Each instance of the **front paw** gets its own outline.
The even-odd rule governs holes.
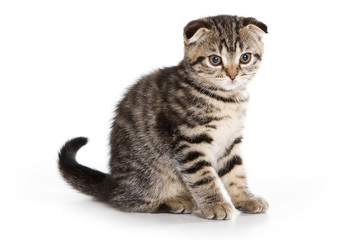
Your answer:
[[[237,209],[245,213],[265,213],[268,209],[269,206],[266,200],[262,198],[258,197],[251,197],[234,203],[236,209]]]
[[[227,220],[231,218],[232,216],[233,208],[229,203],[225,202],[220,202],[222,203],[218,203],[207,205],[206,205],[200,209],[202,217],[209,219],[222,220]]]

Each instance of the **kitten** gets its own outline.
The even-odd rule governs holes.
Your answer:
[[[78,164],[75,159],[76,152],[87,143],[87,139],[82,137],[70,140],[62,148],[59,154],[59,168],[66,181],[77,190],[110,204],[123,211],[153,213],[157,212],[190,213],[197,210],[202,217],[210,219],[231,219],[234,206],[226,201],[221,191],[221,184],[225,187],[235,208],[247,213],[256,213],[265,212],[268,208],[268,204],[263,198],[255,197],[248,189],[240,151],[242,141],[243,125],[248,97],[246,87],[259,68],[263,52],[262,36],[267,32],[267,25],[253,18],[222,15],[195,20],[188,23],[184,29],[184,43],[185,47],[184,58],[177,66],[161,69],[139,80],[119,103],[113,120],[110,141],[111,150],[110,167],[110,175]]]

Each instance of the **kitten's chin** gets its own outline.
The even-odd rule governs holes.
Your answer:
[[[245,82],[241,80],[237,80],[233,81],[229,80],[224,82],[219,86],[224,90],[230,91],[242,88],[245,88],[246,86],[246,82]]]

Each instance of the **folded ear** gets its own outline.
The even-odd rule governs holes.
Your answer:
[[[209,23],[204,19],[198,19],[200,20],[195,20],[190,22],[185,26],[184,31],[184,40],[185,44],[190,44],[195,42],[200,41],[204,34],[210,30],[211,28],[211,24]]]
[[[267,28],[267,26],[263,23],[259,21],[254,18],[248,17],[250,18],[244,18],[246,17],[242,18],[243,22],[243,27],[246,28],[244,27],[248,28],[257,33],[260,35],[262,35],[266,33],[268,33]]]

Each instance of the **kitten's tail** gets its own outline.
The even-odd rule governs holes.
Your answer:
[[[87,143],[87,138],[82,137],[78,137],[70,140],[62,147],[58,155],[59,159],[58,163],[59,169],[61,173],[64,178],[72,187],[81,192],[94,197],[98,199],[98,200],[107,201],[111,192],[117,185],[115,181],[111,177],[109,174],[106,174],[97,170],[89,168],[78,163],[75,158],[77,151]]]

